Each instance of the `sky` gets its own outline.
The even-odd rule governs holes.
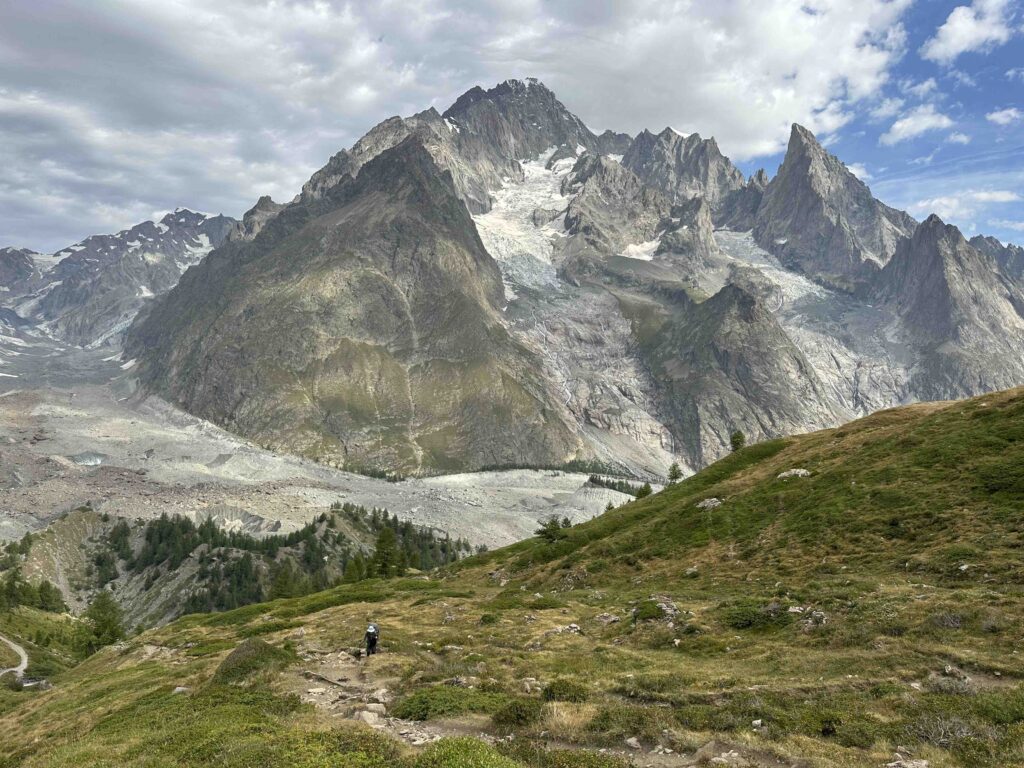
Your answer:
[[[429,0],[361,2],[322,0],[0,0],[0,244],[54,251],[94,233],[114,232],[178,207],[239,216],[264,194],[288,201],[315,170],[385,117],[447,106],[469,87],[537,76],[594,130],[673,129],[715,136],[721,148],[747,173],[762,167],[775,174],[793,121],[808,127],[885,201],[922,219],[933,211],[969,235],[982,232],[1020,244],[1024,237],[1024,0],[716,0]]]

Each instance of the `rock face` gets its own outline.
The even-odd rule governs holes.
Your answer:
[[[268,195],[259,198],[256,204],[244,214],[242,220],[233,225],[226,238],[237,241],[246,241],[254,239],[266,223],[273,218],[285,208],[286,204],[275,203]]]
[[[27,249],[19,249],[8,247],[0,249],[0,289],[17,290],[31,280],[37,273],[35,258],[37,254]]]
[[[757,242],[780,259],[784,265],[798,269],[824,284],[848,291],[870,279],[891,257],[899,240],[912,234],[915,223],[909,215],[885,205],[873,198],[868,187],[849,171],[839,159],[827,152],[805,128],[794,124],[784,161],[778,173],[767,186],[756,215],[753,231]]]
[[[1013,244],[1004,245],[994,237],[978,235],[971,238],[969,242],[972,247],[994,259],[999,265],[1004,274],[1018,281],[1024,280],[1024,247]]]
[[[619,163],[600,156],[587,153],[579,159],[561,185],[562,194],[571,198],[564,216],[565,231],[575,238],[567,249],[563,263],[563,272],[577,279],[584,273],[591,273],[611,256],[623,253],[632,245],[656,241],[658,234],[670,224],[671,203],[664,195],[644,185],[635,174]]]
[[[721,228],[739,231],[751,230],[755,224],[757,212],[761,204],[765,190],[769,182],[765,169],[760,169],[740,188],[729,193],[726,197],[716,217],[716,225]]]
[[[191,411],[259,441],[351,468],[429,473],[505,464],[557,464],[572,459],[595,459],[657,480],[675,460],[691,471],[724,455],[737,428],[754,440],[829,426],[909,400],[975,394],[1024,382],[1021,289],[1012,275],[1016,254],[986,240],[973,247],[936,219],[922,225],[882,203],[807,131],[795,125],[785,160],[774,180],[759,170],[747,182],[712,140],[673,132],[595,135],[544,86],[531,79],[469,90],[448,109],[386,119],[315,174],[286,206],[261,198],[224,244],[193,269],[130,330],[127,352],[138,359],[142,384]]]
[[[718,458],[732,431],[739,429],[759,439],[772,435],[805,431],[810,424],[836,422],[841,415],[829,404],[830,398],[811,365],[760,300],[735,285],[728,285],[706,301],[696,302],[681,291],[668,306],[669,310],[656,320],[646,319],[652,331],[641,339],[642,349],[663,394],[662,400],[672,431],[685,442],[686,452],[698,466]]]
[[[631,170],[646,184],[662,192],[675,204],[699,195],[705,198],[713,210],[718,210],[728,196],[743,186],[743,175],[720,151],[714,138],[704,139],[696,133],[684,137],[670,128],[666,128],[657,135],[645,130],[638,135],[622,158],[622,164]]]
[[[175,285],[184,270],[222,242],[235,224],[235,220],[222,216],[213,217],[183,209],[164,215],[160,222],[147,221],[116,234],[91,236],[50,256],[27,253],[34,261],[33,274],[6,294],[0,294],[0,300],[32,323],[44,325],[48,332],[74,345],[98,345],[125,329],[144,304]]]
[[[412,135],[365,164],[357,174],[324,191],[320,197],[291,205],[265,226],[251,243],[231,243],[185,274],[181,282],[129,335],[129,353],[145,358],[143,377],[148,385],[195,413],[262,441],[352,467],[388,467],[399,471],[456,470],[511,463],[559,463],[574,457],[579,447],[555,398],[535,372],[540,368],[530,352],[513,338],[500,320],[504,286],[497,266],[484,249],[450,176],[440,170],[419,140]]]
[[[912,238],[903,241],[878,278],[878,295],[892,304],[901,321],[904,333],[922,355],[912,375],[915,393],[923,399],[950,399],[1013,386],[1024,380],[1024,291],[1002,273],[995,260],[970,245],[956,227],[946,225],[934,214],[918,227]]]

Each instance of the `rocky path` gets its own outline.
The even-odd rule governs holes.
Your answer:
[[[481,716],[468,716],[428,722],[409,721],[389,716],[388,712],[394,698],[390,688],[398,681],[380,675],[378,666],[386,656],[358,659],[347,649],[331,651],[308,647],[299,652],[303,663],[285,673],[284,684],[286,688],[331,717],[355,720],[386,733],[414,747],[422,747],[446,737],[469,736],[494,744],[499,738],[488,730],[489,722]],[[713,765],[740,768],[808,768],[804,761],[784,760],[764,751],[741,745],[712,740],[691,755],[659,747],[650,750],[631,740],[621,747],[611,748],[549,742],[548,748],[584,750],[620,757],[638,768],[684,768],[697,765]]]
[[[0,677],[10,672],[14,672],[16,676],[20,678],[24,675],[28,665],[28,656],[24,648],[10,639],[0,635],[0,641],[10,647],[18,656],[20,661],[17,666],[4,669],[0,669]]]

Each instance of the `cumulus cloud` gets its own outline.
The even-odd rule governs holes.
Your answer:
[[[182,205],[239,215],[261,194],[290,199],[310,173],[384,117],[448,105],[464,90],[514,77],[538,76],[592,127],[630,131],[674,125],[682,131],[715,135],[724,151],[739,160],[781,151],[794,120],[823,135],[839,130],[885,86],[907,40],[900,21],[911,0],[783,0],[662,3],[658,0],[547,3],[542,0],[422,0],[416,3],[353,3],[340,0],[178,0],[166,4],[143,0],[44,0],[5,4],[0,34],[0,242],[55,249],[92,232],[131,225],[145,212]]]
[[[911,110],[892,124],[889,129],[880,138],[881,144],[890,146],[932,131],[949,128],[954,124],[952,119],[938,111],[933,104],[925,104]]]
[[[982,209],[991,204],[998,204],[1022,201],[1021,195],[1009,190],[968,190],[958,194],[938,196],[924,199],[915,202],[909,206],[910,212],[921,217],[934,213],[944,220],[961,220],[973,217]]]
[[[971,141],[971,137],[968,135],[961,132],[953,132],[947,137],[946,141],[953,144],[968,145]]]
[[[1024,232],[1024,220],[995,219],[991,219],[987,222],[990,226],[1017,231]]]
[[[868,171],[866,166],[862,163],[847,163],[847,169],[862,181],[867,181],[873,177]]]
[[[996,125],[1001,126],[1008,126],[1024,118],[1024,114],[1019,109],[1010,107],[991,112],[986,114],[986,119]]]
[[[969,5],[959,6],[954,9],[932,37],[919,50],[923,58],[942,64],[950,64],[963,53],[987,50],[1007,42],[1014,34],[1010,0],[975,0]]]
[[[884,99],[871,109],[869,114],[873,118],[879,120],[883,120],[899,114],[905,103],[903,99],[894,97]]]

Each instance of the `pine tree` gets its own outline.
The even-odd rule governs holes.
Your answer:
[[[682,472],[678,462],[673,462],[669,468],[667,478],[669,486],[670,485],[675,483],[682,479]]]
[[[651,495],[653,490],[649,482],[645,482],[636,492],[636,498],[641,499]]]
[[[742,431],[737,430],[730,435],[730,443],[732,451],[737,451],[743,448],[746,444],[746,437]]]
[[[394,531],[390,526],[385,526],[379,531],[372,563],[373,575],[383,578],[389,578],[397,574],[398,563],[398,553],[396,545],[396,536]]]
[[[122,611],[109,591],[101,589],[82,616],[88,621],[88,634],[85,639],[86,651],[91,654],[102,647],[116,642],[124,637],[125,631],[123,625]]]

